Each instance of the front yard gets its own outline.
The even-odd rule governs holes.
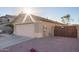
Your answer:
[[[15,52],[29,52],[31,48],[33,48],[37,50],[35,51],[42,52],[79,52],[79,39],[73,38],[59,37],[51,37],[53,38],[48,38],[34,39],[26,41],[23,42],[9,47],[5,48],[6,49],[8,50],[6,51]]]

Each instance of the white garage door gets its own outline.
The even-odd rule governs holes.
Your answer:
[[[22,24],[18,25],[15,25],[14,32],[14,34],[22,36],[26,36],[32,38],[30,37],[34,37],[34,24]]]

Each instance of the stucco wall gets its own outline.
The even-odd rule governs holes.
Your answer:
[[[77,28],[77,38],[79,38],[79,25],[75,27]]]
[[[38,38],[42,38],[43,37],[42,33],[34,33],[35,36],[33,37]]]
[[[42,21],[40,21],[39,24],[40,24],[40,28],[39,32],[42,33],[43,37],[47,37],[52,36],[53,38],[54,34],[54,28],[55,24],[53,23]],[[46,26],[46,30],[45,28]],[[37,22],[37,24],[38,24],[38,23]]]
[[[14,34],[22,36],[26,36],[32,38],[38,38],[42,37],[42,33],[35,33],[35,24],[17,24],[16,26],[15,24],[14,30]]]
[[[54,34],[54,28],[55,24],[48,22],[46,22],[42,21],[42,22],[30,24],[29,23],[27,24],[20,24],[16,25],[15,23],[14,28],[14,34],[24,36],[34,37],[38,38],[43,37],[47,37],[52,36],[53,38]],[[44,26],[46,26],[46,30],[45,32]],[[36,27],[37,29],[39,32],[36,31]],[[29,35],[25,33],[28,33],[29,31]],[[39,29],[38,27],[39,24]]]

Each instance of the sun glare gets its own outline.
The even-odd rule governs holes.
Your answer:
[[[24,14],[25,12],[26,14],[23,20],[23,24],[26,20],[28,15],[29,16],[30,16],[31,19],[34,23],[35,21],[31,15],[33,12],[31,8],[24,8],[23,10]]]
[[[24,13],[26,13],[28,15],[32,14],[32,9],[30,8],[24,8]]]

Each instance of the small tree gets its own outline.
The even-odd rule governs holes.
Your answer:
[[[68,14],[60,18],[63,19],[61,21],[66,24],[69,24],[70,20],[70,15]]]
[[[10,28],[9,30],[9,34],[12,34],[14,30],[14,25],[12,24],[7,24],[6,26]]]
[[[65,25],[65,21],[63,17],[61,17],[62,20],[61,20]]]

